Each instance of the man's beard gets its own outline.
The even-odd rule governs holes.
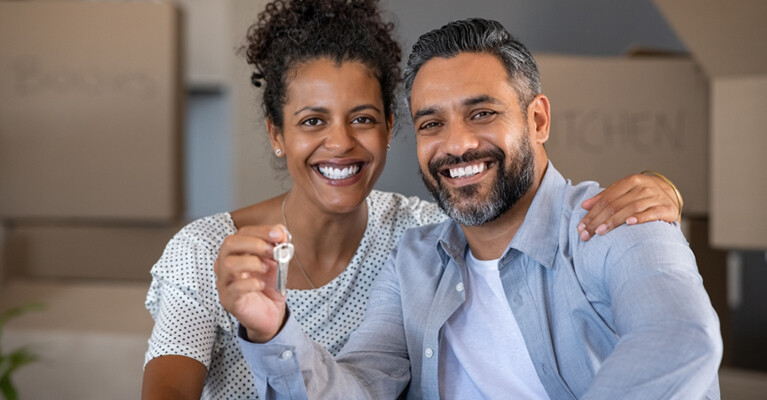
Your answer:
[[[447,156],[433,160],[429,164],[429,173],[433,181],[428,180],[421,172],[423,182],[440,207],[448,216],[464,226],[478,226],[495,220],[516,204],[527,192],[533,183],[535,162],[533,150],[526,131],[524,133],[521,145],[512,164],[507,167],[505,154],[497,147],[489,150],[468,152],[459,157],[453,156]],[[496,177],[489,192],[485,198],[477,198],[478,194],[479,184],[474,184],[453,188],[446,188],[441,181],[443,177],[437,172],[446,166],[470,162],[480,159],[493,159],[496,164]]]

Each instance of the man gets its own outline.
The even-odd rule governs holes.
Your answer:
[[[614,233],[584,242],[578,239],[577,223],[584,213],[579,204],[599,190],[594,182],[571,186],[548,161],[544,146],[549,134],[550,112],[548,99],[540,93],[538,70],[530,53],[495,21],[472,19],[452,23],[422,36],[414,46],[405,74],[423,180],[451,221],[406,232],[372,290],[365,319],[336,360],[308,339],[283,305],[260,293],[243,294],[239,299],[264,312],[240,321],[240,344],[263,398],[395,398],[403,392],[409,398],[642,399],[719,398],[717,372],[722,350],[718,321],[699,277],[693,255],[677,227],[661,222],[615,229]]]

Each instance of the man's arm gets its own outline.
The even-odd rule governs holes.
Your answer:
[[[369,399],[396,398],[410,382],[410,367],[402,319],[398,282],[391,257],[380,273],[371,292],[365,319],[357,330],[353,333],[336,361],[329,352],[314,342],[303,332],[295,319],[290,314],[280,332],[270,341],[260,344],[249,342],[245,330],[241,327],[238,336],[243,354],[253,374],[258,392],[262,399],[313,398],[344,398]]]
[[[693,255],[680,231],[668,223],[658,222],[619,230],[601,239],[609,241],[608,252],[593,252],[585,262],[602,265],[601,289],[610,302],[614,326],[620,338],[613,352],[605,360],[583,399],[670,399],[674,398],[701,399],[716,382],[718,369],[722,354],[722,344],[718,320],[702,283]]]

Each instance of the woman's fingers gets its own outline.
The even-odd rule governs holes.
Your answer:
[[[238,279],[246,279],[252,276],[264,275],[268,270],[268,265],[261,258],[250,255],[231,255],[222,258],[215,268],[217,279],[225,284]]]
[[[620,225],[624,223],[633,224],[649,222],[655,220],[676,221],[678,214],[678,205],[675,197],[671,197],[668,192],[669,188],[667,183],[658,177],[638,174],[633,174],[619,180],[597,195],[583,202],[581,206],[589,211],[577,226],[581,240],[587,240],[595,234],[603,235]]]

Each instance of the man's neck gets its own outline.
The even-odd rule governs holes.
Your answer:
[[[521,226],[536,194],[540,186],[545,171],[537,176],[529,190],[517,203],[498,218],[486,224],[475,226],[461,226],[468,243],[470,249],[475,258],[482,260],[490,260],[499,259]]]

